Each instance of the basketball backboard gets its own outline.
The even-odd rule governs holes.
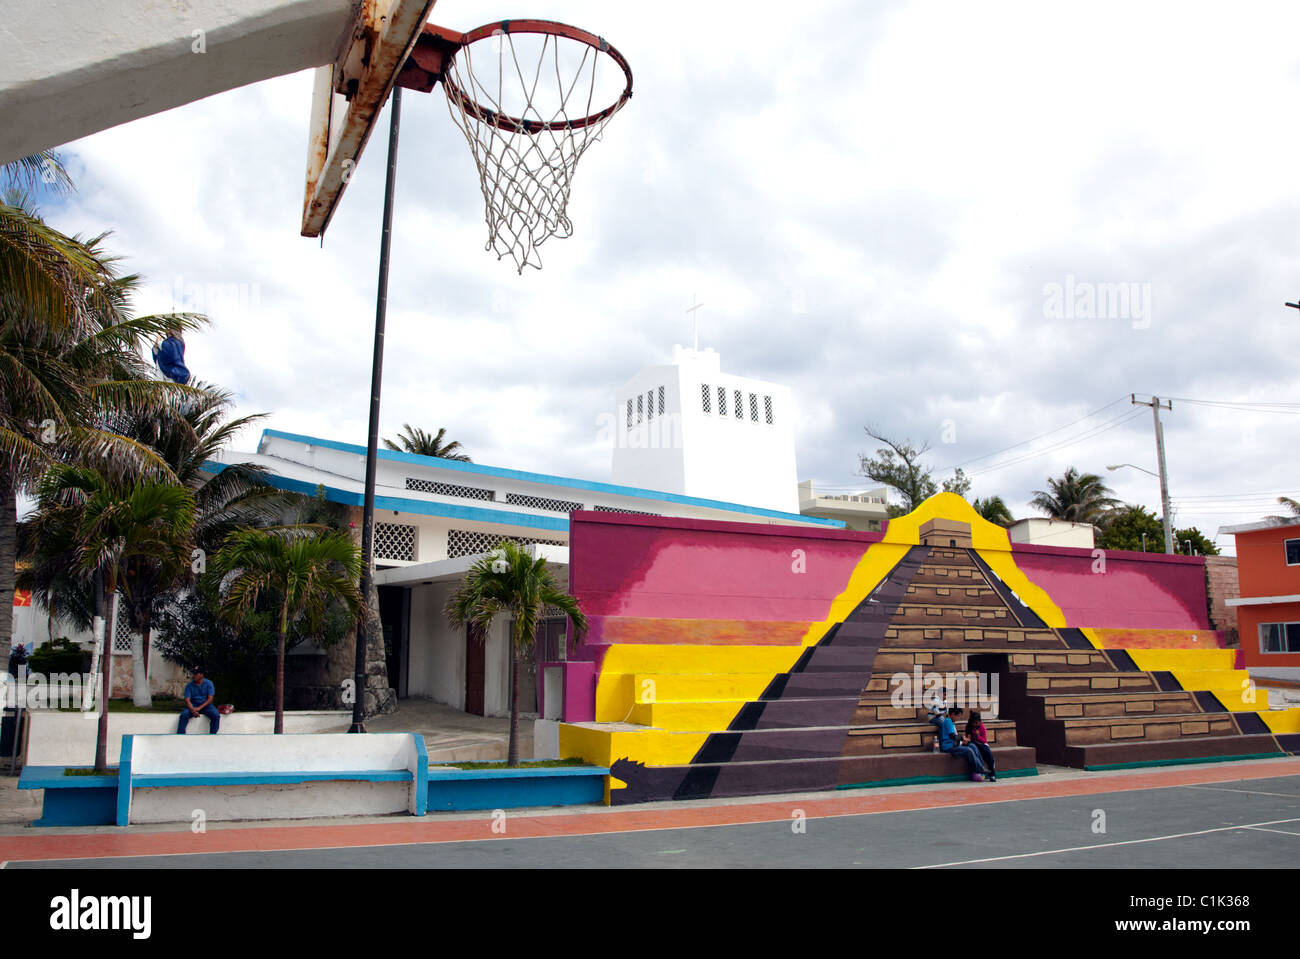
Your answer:
[[[344,35],[336,61],[316,69],[307,155],[302,235],[312,237],[323,235],[370,136],[376,121],[437,0],[360,0],[351,29]]]

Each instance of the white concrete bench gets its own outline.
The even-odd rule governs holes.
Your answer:
[[[214,736],[123,735],[116,824],[194,822],[200,813],[205,821],[305,818],[398,813],[424,815],[427,801],[428,760],[423,737],[417,734],[226,734]]]

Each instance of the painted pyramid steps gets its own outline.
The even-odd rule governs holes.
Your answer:
[[[1238,710],[1230,709],[1219,695],[1208,691],[1166,687],[1156,675],[1145,671],[1056,673],[1011,672],[1001,675],[1003,714],[1016,720],[1021,742],[1037,748],[1040,762],[1076,766],[1094,764],[1088,749],[1144,743],[1148,748],[1129,750],[1146,762],[1154,762],[1164,756],[1173,761],[1185,761],[1190,757],[1232,756],[1257,753],[1278,754],[1280,747],[1275,740],[1266,750],[1255,740],[1249,749],[1236,745],[1214,746],[1213,740],[1269,735],[1272,731],[1256,710],[1267,707],[1258,703]]]
[[[673,766],[646,766],[626,760],[615,761],[610,769],[613,776],[627,783],[624,789],[611,789],[609,800],[613,806],[658,799],[726,798],[789,792],[817,791],[864,785],[885,785],[932,781],[965,781],[969,779],[964,761],[948,754],[916,751],[855,757],[811,758],[768,761],[705,761]],[[992,749],[999,777],[1032,774],[1037,772],[1033,748],[1011,746]]]
[[[1154,740],[1069,746],[1065,751],[1065,764],[1073,767],[1094,770],[1143,765],[1170,765],[1185,762],[1222,761],[1251,758],[1267,758],[1300,753],[1300,741],[1288,746],[1278,741],[1284,738],[1265,733],[1261,734],[1236,734],[1207,737],[1189,737],[1176,740]]]

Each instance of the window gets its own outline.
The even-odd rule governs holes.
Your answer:
[[[373,552],[376,559],[381,559],[412,562],[415,560],[416,527],[402,524],[375,523]]]
[[[663,514],[636,510],[620,507],[597,505],[593,507],[593,511],[631,514],[653,516],[658,516]]]
[[[654,397],[653,390],[647,393],[646,401],[647,409],[647,419],[653,419],[655,414]]]
[[[583,503],[512,493],[506,493],[506,500],[507,504],[565,513],[583,509]]]
[[[665,386],[659,386],[657,394],[658,398],[658,412],[660,416],[663,416],[665,412]]]
[[[757,398],[755,394],[750,393],[748,398],[751,421],[758,422],[758,413]]]
[[[773,425],[774,421],[773,416],[773,405],[771,396],[765,396],[764,399],[766,422],[767,425]]]
[[[718,387],[718,410],[720,416],[727,416],[727,404],[726,391],[724,387]]]
[[[1286,563],[1288,566],[1295,565],[1300,565],[1300,539],[1290,539],[1285,541],[1285,551]]]
[[[448,558],[487,553],[497,546],[502,540],[509,539],[521,545],[528,545],[534,543],[563,546],[568,544],[562,541],[505,536],[486,532],[451,529],[448,532]]]
[[[1300,653],[1300,623],[1264,623],[1259,625],[1261,653]]]
[[[639,426],[643,421],[643,417],[644,397],[638,394],[636,403],[637,411],[637,416],[636,421]]]
[[[627,402],[626,421],[626,425],[629,430],[632,426],[633,402],[630,398]]]
[[[407,477],[406,482],[406,489],[439,495],[490,501],[494,501],[495,493],[491,489],[468,487]]]
[[[736,418],[743,419],[742,398],[742,392],[739,390],[734,390],[734,410]]]
[[[701,384],[702,411],[706,414],[711,413],[711,394],[710,387],[706,384]]]
[[[132,653],[133,635],[130,617],[124,603],[119,600],[117,604],[117,615],[113,649],[114,654]]]

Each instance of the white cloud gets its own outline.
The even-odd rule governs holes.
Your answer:
[[[1281,305],[1296,295],[1299,130],[1292,121],[1300,90],[1299,9],[1278,4],[1218,6],[1192,4],[894,3],[613,3],[536,0],[526,12],[599,31],[631,60],[636,94],[581,163],[570,210],[576,235],[544,246],[545,270],[520,276],[486,251],[481,197],[468,150],[439,93],[404,97],[382,433],[392,436],[403,423],[448,430],[478,461],[602,479],[609,468],[594,426],[618,383],[691,337],[686,307],[700,296],[702,343],[719,348],[726,368],[790,383],[803,411],[799,470],[825,488],[870,485],[855,474],[866,423],[935,444],[935,466],[961,462],[1059,426],[1130,391],[1157,390],[1178,396],[1300,402],[1291,352],[1300,320]],[[272,412],[265,425],[359,442],[364,439],[387,116],[382,119],[323,245],[298,236],[311,76],[302,73],[211,98],[70,144],[80,194],[49,214],[56,227],[85,234],[113,229],[110,247],[147,278],[141,309],[171,309],[178,283],[250,292],[212,299],[213,328],[191,338],[188,359],[197,374],[239,392],[242,412]],[[1178,405],[1167,418],[1171,480],[1185,519],[1207,530],[1240,517],[1209,496],[1296,488],[1290,417]],[[974,495],[1001,494],[1018,513],[1046,478],[1072,465],[1099,473],[1109,461],[1155,466],[1150,421],[1139,418],[1076,445],[976,477]],[[1065,279],[1151,284],[1153,323],[1053,320],[1044,315],[1043,286]],[[516,4],[441,0],[434,19],[462,29],[519,12]],[[1153,480],[1107,473],[1122,497],[1158,507]],[[958,444],[938,443],[943,419],[957,422]]]

